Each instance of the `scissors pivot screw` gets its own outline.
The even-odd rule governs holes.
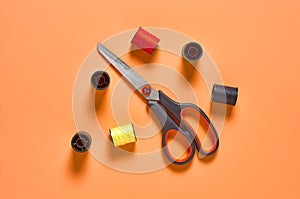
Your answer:
[[[151,87],[148,85],[147,85],[142,88],[142,92],[144,96],[149,96],[151,93]]]

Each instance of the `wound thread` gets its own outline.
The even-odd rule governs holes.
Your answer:
[[[111,139],[115,147],[116,146],[121,146],[127,144],[132,143],[137,141],[133,126],[131,123],[126,125],[120,126],[119,126],[109,129]]]
[[[153,52],[157,45],[160,40],[159,38],[152,34],[147,31],[141,27],[140,26],[138,30],[131,41],[132,44],[141,49],[150,55]]]

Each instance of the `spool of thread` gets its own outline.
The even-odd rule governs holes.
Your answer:
[[[91,136],[86,132],[82,131],[78,132],[77,132],[73,137],[71,141],[71,145],[74,151],[79,152],[77,153],[82,153],[86,152],[90,148],[92,140]]]
[[[160,40],[159,38],[152,34],[148,32],[144,29],[141,27],[140,26],[138,30],[131,41],[131,43],[144,51],[149,54],[152,54],[153,50],[155,49],[157,45]]]
[[[96,71],[91,77],[91,83],[94,89],[99,90],[103,90],[107,88],[109,86],[110,82],[110,77],[108,73],[104,71]]]
[[[121,146],[127,144],[132,143],[137,141],[133,126],[132,124],[128,124],[126,125],[120,126],[109,129],[111,139],[115,147],[116,146]]]
[[[236,103],[238,95],[238,88],[214,84],[212,91],[212,96],[211,100],[214,102],[216,102],[225,104],[229,104],[234,106]]]
[[[203,48],[202,47],[199,43],[195,42],[190,42],[186,44],[185,44],[181,52],[184,59],[190,62],[195,62],[199,60],[202,56],[203,52]]]

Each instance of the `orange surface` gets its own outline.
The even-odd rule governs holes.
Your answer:
[[[282,1],[262,1],[254,0],[250,2],[240,1],[185,1],[178,3],[171,1],[152,1],[144,4],[139,1],[56,1],[17,1],[13,0],[0,2],[0,22],[2,29],[0,35],[1,52],[0,56],[1,96],[0,110],[1,121],[0,168],[0,188],[1,198],[138,198],[201,198],[300,198],[299,184],[300,174],[300,156],[298,146],[300,136],[298,122],[300,107],[299,82],[299,73],[300,19],[299,15],[300,3],[292,0]],[[78,69],[85,58],[98,42],[104,40],[114,34],[141,26],[153,26],[169,28],[184,33],[201,42],[217,64],[226,85],[238,85],[240,90],[237,104],[227,118],[222,132],[218,154],[212,161],[202,161],[195,158],[190,166],[183,169],[165,168],[155,172],[144,174],[131,174],[119,172],[102,165],[89,154],[84,157],[75,156],[70,148],[70,140],[76,130],[72,113],[72,91]]]

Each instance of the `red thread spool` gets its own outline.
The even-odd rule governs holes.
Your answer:
[[[148,32],[144,29],[141,26],[136,33],[131,41],[132,44],[145,51],[146,53],[151,54],[156,47],[160,39],[158,38],[154,35]]]

